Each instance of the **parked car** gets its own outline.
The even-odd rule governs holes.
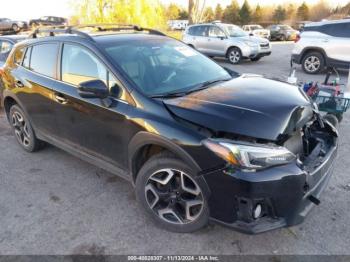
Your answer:
[[[0,108],[2,108],[2,94],[3,86],[4,86],[2,81],[3,67],[7,58],[9,55],[14,45],[18,42],[24,39],[25,39],[26,36],[22,35],[8,35],[6,36],[0,36]]]
[[[209,23],[205,24],[200,24],[189,26],[184,33],[183,40],[185,43],[206,55],[214,57],[226,57],[233,64],[238,64],[244,59],[249,59],[252,61],[258,61],[263,57],[271,54],[271,46],[268,40],[263,38],[250,36],[239,27],[235,25],[220,23]]]
[[[29,21],[29,26],[33,28],[36,28],[40,26],[57,26],[68,25],[68,20],[65,18],[53,16],[44,16],[38,19],[33,19]]]
[[[314,105],[300,89],[295,86],[254,75],[241,75],[223,68],[212,60],[186,45],[157,31],[132,26],[127,32],[124,27],[106,28],[101,24],[102,31],[112,30],[111,34],[89,35],[75,29],[55,30],[55,36],[31,39],[17,44],[8,59],[5,68],[4,104],[6,113],[16,139],[24,150],[31,152],[41,149],[45,142],[52,144],[126,179],[134,185],[137,199],[156,224],[172,231],[181,232],[192,232],[205,226],[210,219],[246,233],[258,233],[300,223],[315,204],[319,204],[319,196],[329,181],[337,149],[337,131],[329,122],[321,118]]]
[[[292,61],[297,64],[301,64],[304,71],[311,74],[317,74],[326,67],[349,68],[350,64],[350,19],[342,19],[344,20],[325,21],[321,22],[309,23],[305,25],[299,39],[295,44],[292,53]]]
[[[172,30],[185,30],[188,25],[188,20],[169,20],[168,23],[169,28]]]
[[[6,18],[0,18],[0,32],[14,32],[16,33],[22,30],[26,30],[28,28],[28,24],[26,22],[22,21],[17,21]]]
[[[245,25],[241,28],[245,31],[250,35],[253,36],[262,37],[268,39],[270,39],[270,30],[266,29],[265,29],[260,25]]]
[[[270,30],[270,39],[273,40],[286,41],[290,40],[294,41],[297,37],[299,33],[300,32],[296,30],[291,27],[292,26],[286,25],[272,25],[267,28],[268,29]]]

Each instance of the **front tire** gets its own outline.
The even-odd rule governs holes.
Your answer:
[[[302,64],[303,71],[309,74],[316,74],[320,72],[325,66],[325,63],[324,58],[322,54],[318,52],[309,52],[303,57]]]
[[[17,141],[23,149],[29,152],[34,152],[40,149],[43,144],[43,142],[37,139],[31,124],[29,120],[26,116],[21,108],[17,105],[13,105],[10,109],[9,116],[10,123],[15,136]]]
[[[136,193],[137,199],[156,224],[169,231],[181,233],[187,233],[196,231],[207,225],[209,217],[208,205],[202,189],[195,178],[194,172],[182,161],[169,154],[164,153],[152,157],[146,162],[137,175],[136,184]]]
[[[230,62],[230,63],[235,64],[239,64],[241,62],[242,58],[242,54],[240,49],[236,47],[232,47],[234,48],[230,48],[227,54],[227,57]]]

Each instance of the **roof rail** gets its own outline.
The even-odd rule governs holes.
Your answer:
[[[71,26],[76,29],[87,28],[96,28],[99,32],[112,31],[117,31],[132,30],[140,32],[143,31],[147,31],[151,34],[157,35],[166,36],[165,34],[157,30],[146,28],[141,27],[137,25],[129,24],[122,24],[104,23],[101,23],[97,24],[91,24]]]
[[[93,41],[93,38],[87,33],[80,30],[86,28],[93,28],[97,29],[97,32],[106,32],[110,31],[115,32],[120,31],[133,30],[138,32],[147,31],[151,34],[163,36],[167,35],[157,30],[146,28],[141,27],[137,25],[127,24],[114,24],[102,23],[100,24],[92,24],[68,26],[60,26],[44,27],[35,29],[28,37],[31,38],[37,38],[37,35],[41,33],[47,33],[51,36],[55,36],[56,33],[71,34],[75,34],[86,38]]]
[[[90,40],[94,40],[93,39],[90,35],[86,33],[75,29],[71,26],[64,26],[66,27],[61,26],[58,26],[54,27],[48,27],[38,28],[33,31],[28,37],[29,38],[37,38],[37,35],[41,33],[49,33],[49,36],[55,36],[55,33],[71,34],[75,34],[81,36]]]

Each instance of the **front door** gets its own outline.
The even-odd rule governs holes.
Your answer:
[[[91,51],[80,45],[68,44],[64,44],[62,52],[61,71],[61,82],[55,88],[55,94],[63,99],[57,117],[61,130],[60,136],[62,141],[79,150],[117,166],[125,169],[127,165],[127,147],[129,131],[129,122],[127,119],[127,113],[131,107],[123,98],[122,92],[126,92],[105,66]],[[77,88],[80,83],[94,79],[99,79],[105,82],[110,89],[110,97],[108,100],[111,104],[97,98],[81,98]],[[117,93],[112,90],[119,90]]]

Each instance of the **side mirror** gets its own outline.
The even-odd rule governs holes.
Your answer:
[[[222,40],[226,39],[226,37],[224,36],[218,36],[218,38]]]
[[[78,87],[78,91],[79,95],[83,98],[98,98],[103,99],[108,97],[109,95],[109,90],[105,83],[103,81],[99,80],[89,80],[91,81],[86,81],[81,83]]]
[[[253,33],[249,33],[249,36],[254,36],[254,34]]]

